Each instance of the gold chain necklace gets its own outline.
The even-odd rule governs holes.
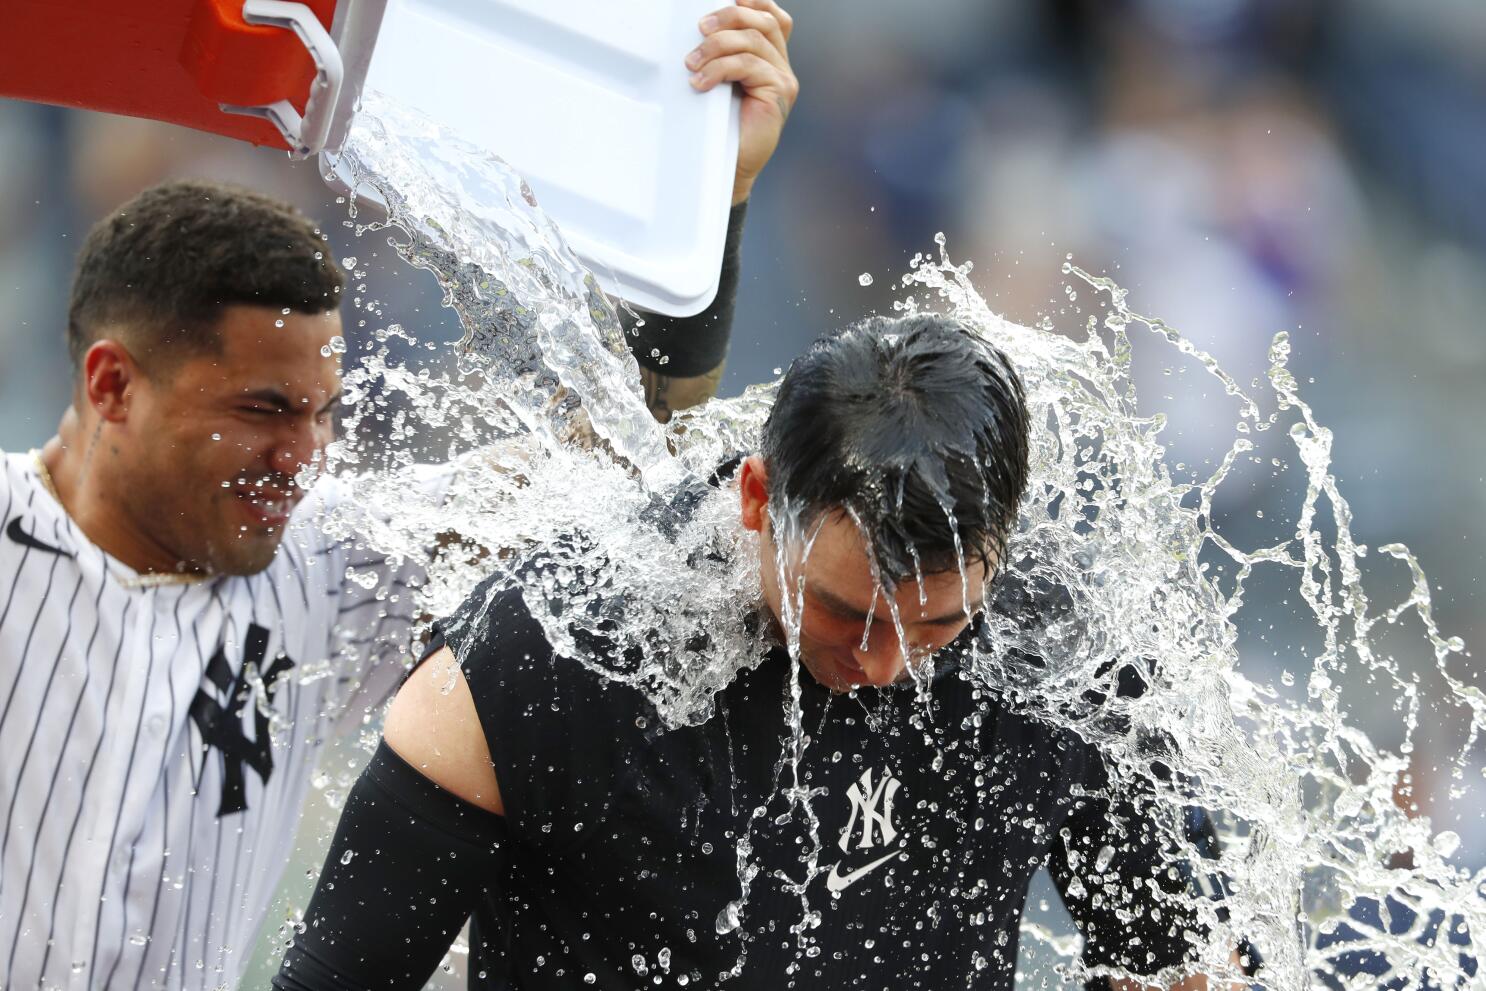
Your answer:
[[[205,580],[211,576],[190,574],[175,572],[152,572],[130,577],[115,576],[122,587],[129,589],[143,589],[163,586],[192,584]],[[48,492],[66,512],[64,505],[49,471],[43,460],[39,449],[31,449],[31,454],[35,469],[41,482]]]

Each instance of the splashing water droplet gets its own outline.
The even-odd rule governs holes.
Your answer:
[[[1460,835],[1453,831],[1446,830],[1439,833],[1432,839],[1432,845],[1435,851],[1443,858],[1447,859],[1453,856],[1459,848],[1461,841]]]

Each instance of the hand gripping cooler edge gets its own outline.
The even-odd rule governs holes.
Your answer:
[[[162,120],[288,151],[297,159],[321,155],[321,172],[330,176],[362,90],[368,87],[409,105],[510,163],[522,174],[606,291],[666,315],[687,316],[706,308],[716,291],[737,151],[739,101],[725,86],[704,95],[691,91],[681,59],[699,40],[696,23],[718,0],[319,0],[8,0],[0,47],[0,96]]]

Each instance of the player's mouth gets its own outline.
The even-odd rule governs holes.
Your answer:
[[[257,486],[249,488],[237,488],[233,493],[251,524],[263,528],[281,528],[287,523],[302,494],[299,490],[288,490]]]

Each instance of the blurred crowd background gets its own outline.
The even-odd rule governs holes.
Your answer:
[[[974,279],[993,309],[1014,320],[1079,334],[1094,294],[1062,273],[1065,257],[1126,287],[1134,310],[1162,319],[1214,354],[1244,384],[1264,372],[1271,336],[1288,330],[1303,394],[1334,433],[1334,465],[1364,544],[1406,541],[1430,572],[1440,627],[1476,646],[1486,643],[1481,580],[1486,542],[1483,423],[1486,401],[1486,6],[1478,0],[1347,0],[796,0],[792,57],[804,90],[780,151],[753,196],[744,247],[744,280],[724,394],[769,378],[819,332],[890,304],[909,259],[944,233],[953,259],[974,261]],[[164,177],[200,176],[240,183],[290,199],[322,222],[339,256],[358,258],[360,294],[380,299],[383,313],[429,341],[459,336],[430,279],[398,263],[382,236],[357,237],[344,225],[346,210],[309,165],[292,165],[280,154],[155,123],[0,101],[0,450],[23,450],[50,437],[71,387],[62,339],[73,252],[89,226],[109,208]],[[1439,756],[1459,748],[1465,727],[1457,710],[1437,704],[1420,733],[1413,777],[1399,796],[1463,836],[1462,863],[1486,866],[1486,808],[1479,770],[1457,783]],[[1191,367],[1171,386],[1175,354],[1154,352],[1137,374],[1144,398],[1170,415],[1170,459],[1200,466],[1228,447],[1237,408]],[[1259,470],[1230,487],[1220,514],[1236,540],[1281,538],[1299,497],[1295,481]],[[1305,618],[1260,586],[1250,607],[1272,630],[1244,630],[1245,662],[1262,678],[1288,666],[1282,645],[1304,637]],[[1393,699],[1360,692],[1354,716],[1381,744],[1401,739]],[[1398,661],[1434,689],[1416,635],[1414,652]],[[1402,593],[1404,577],[1379,569],[1382,601]],[[1480,683],[1468,656],[1452,672]],[[301,859],[317,865],[313,828]]]

